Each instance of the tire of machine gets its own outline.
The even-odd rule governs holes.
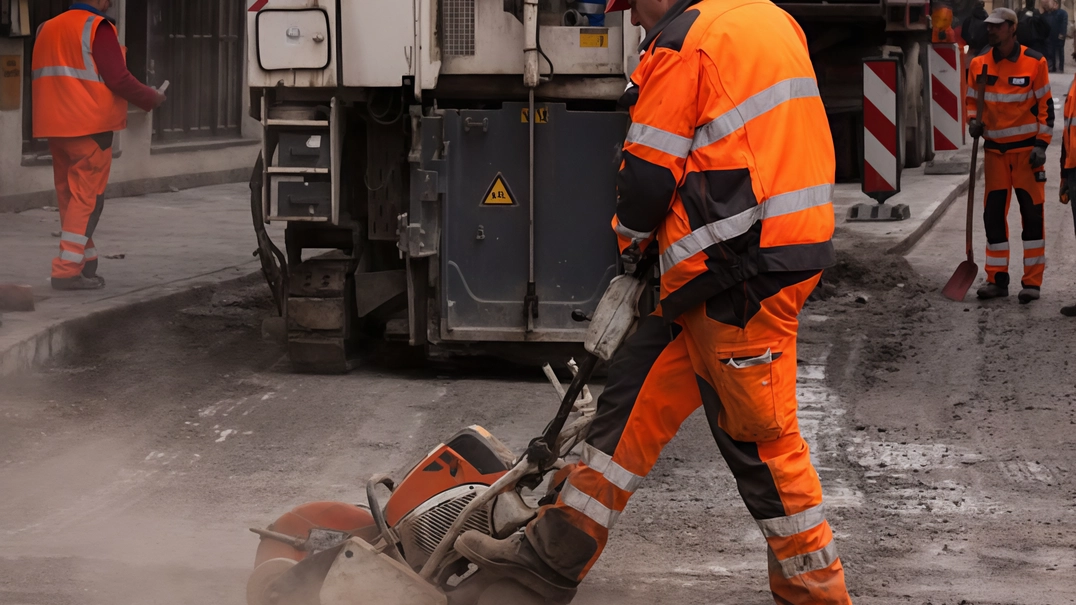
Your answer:
[[[301,263],[293,269],[289,287],[287,327],[288,333],[288,353],[294,371],[302,373],[325,374],[345,373],[353,369],[353,329],[354,289],[350,258],[316,258]]]
[[[917,168],[928,160],[930,127],[928,112],[929,106],[924,87],[926,73],[924,66],[925,61],[924,52],[926,47],[918,42],[913,42],[905,48],[904,73],[904,100],[902,108],[903,164],[904,168]]]

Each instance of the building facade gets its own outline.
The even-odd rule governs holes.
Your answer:
[[[248,179],[259,149],[260,124],[249,118],[245,82],[245,0],[115,0],[111,14],[117,20],[131,73],[153,87],[169,81],[168,101],[149,115],[131,106],[127,129],[116,138],[114,161],[108,196],[116,197]],[[39,25],[69,7],[72,0],[1,0],[4,11],[0,29],[0,144],[0,212],[54,204],[53,178],[47,142],[33,138],[30,69],[34,35]]]

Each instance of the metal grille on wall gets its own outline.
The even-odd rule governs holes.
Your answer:
[[[449,56],[473,56],[475,52],[475,0],[442,0],[443,28],[443,52]]]
[[[170,80],[169,101],[154,113],[154,137],[157,142],[216,136],[234,136],[240,133],[243,82],[245,13],[243,0],[157,0],[150,11],[150,69],[155,86]]]

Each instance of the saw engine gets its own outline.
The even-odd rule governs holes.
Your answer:
[[[479,426],[471,426],[437,447],[412,469],[397,486],[385,476],[374,477],[367,485],[370,507],[336,502],[307,503],[281,516],[266,529],[251,529],[262,537],[255,560],[255,568],[247,587],[248,605],[341,605],[358,601],[336,600],[328,593],[339,592],[330,581],[352,583],[352,573],[333,578],[334,561],[356,559],[356,545],[367,560],[364,565],[379,568],[378,575],[394,579],[379,591],[385,598],[366,596],[361,599],[362,604],[396,603],[391,594],[405,581],[423,594],[406,596],[406,603],[474,604],[482,602],[482,597],[499,579],[484,576],[476,567],[452,552],[438,566],[431,583],[422,582],[417,573],[426,565],[466,507],[512,469],[516,456],[494,436]],[[477,531],[503,538],[523,527],[538,512],[514,489],[499,495],[467,516],[462,529]],[[390,494],[381,506],[379,490]],[[507,589],[502,585],[493,589],[500,595]],[[352,556],[340,555],[351,548]],[[430,590],[436,584],[442,591]],[[523,588],[507,587],[522,592]]]

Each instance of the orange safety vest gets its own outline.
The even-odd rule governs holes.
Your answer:
[[[802,30],[792,17],[768,0],[680,0],[645,38],[642,48],[646,49],[621,102],[631,106],[632,121],[623,150],[614,227],[623,251],[634,241],[645,247],[656,233],[661,267],[661,312],[667,320],[760,273],[821,270],[834,264],[835,255],[831,240],[835,221],[832,203],[835,173],[834,148],[827,118]],[[760,23],[768,24],[765,35],[760,35]]]
[[[43,24],[34,47],[32,63],[33,131],[34,138],[75,137],[125,129],[128,103],[109,89],[99,75],[92,54],[93,43],[98,27],[105,17],[80,9],[70,9]]]
[[[1063,131],[1062,160],[1062,169],[1067,171],[1076,168],[1076,79],[1074,79],[1066,98],[1063,111],[1064,125]],[[1063,178],[1067,175],[1063,174]]]
[[[1012,55],[997,62],[994,49],[989,47],[980,55],[972,59],[969,67],[966,97],[966,106],[969,118],[976,116],[976,78],[980,76],[984,64],[987,68],[987,84],[985,88],[983,126],[986,149],[1004,150],[1050,145],[1054,123],[1054,109],[1047,64],[1043,55],[1026,47],[1015,45]]]

